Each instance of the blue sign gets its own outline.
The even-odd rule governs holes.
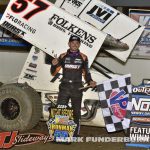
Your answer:
[[[127,143],[126,146],[134,147],[149,148],[150,148],[150,112],[150,86],[148,83],[147,85],[143,84],[144,85],[135,86],[133,87],[132,92],[132,100],[133,108],[131,113],[132,119],[131,118],[130,133],[130,143]]]

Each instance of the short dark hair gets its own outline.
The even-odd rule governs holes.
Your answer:
[[[76,41],[78,41],[80,44],[81,41],[79,37],[74,35],[71,35],[70,39],[69,37],[69,42]]]

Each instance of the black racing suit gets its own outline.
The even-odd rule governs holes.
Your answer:
[[[87,56],[80,52],[80,51],[73,53],[69,50],[65,53],[61,54],[59,58],[58,59],[59,63],[58,64],[54,66],[53,64],[51,67],[51,74],[55,76],[62,67],[63,75],[63,77],[59,86],[59,91],[57,104],[60,105],[68,105],[69,99],[71,99],[71,102],[73,110],[74,120],[77,125],[76,132],[75,130],[74,136],[77,136],[79,133],[79,126],[80,128],[79,122],[81,115],[81,111],[80,113],[81,107],[82,95],[82,91],[78,89],[83,86],[82,83],[82,74],[83,74],[86,81],[88,84],[91,80],[92,81],[91,75],[89,71],[88,65],[88,61]]]

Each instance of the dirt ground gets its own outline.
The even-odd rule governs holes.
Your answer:
[[[140,148],[126,147],[124,143],[111,143],[93,142],[89,142],[73,143],[69,145],[59,144],[54,143],[50,142],[45,144],[41,142],[39,143],[23,146],[16,146],[11,149],[14,150],[48,150],[52,149],[57,150],[80,150],[78,149],[83,150],[141,150],[145,148]],[[125,133],[121,132],[108,134],[105,128],[90,127],[86,126],[81,126],[81,136],[86,137],[97,137],[101,136],[110,137],[123,137]],[[33,133],[41,133],[48,134],[48,130],[45,122],[40,122],[35,128],[28,132]]]

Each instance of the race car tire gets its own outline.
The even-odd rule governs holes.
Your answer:
[[[15,84],[10,84],[4,85],[0,87],[0,129],[4,130],[5,131],[26,131],[33,128],[39,121],[42,115],[42,103],[39,94],[32,88],[26,84],[22,84],[14,83]]]
[[[2,84],[4,83],[0,82],[0,86],[4,85]]]

